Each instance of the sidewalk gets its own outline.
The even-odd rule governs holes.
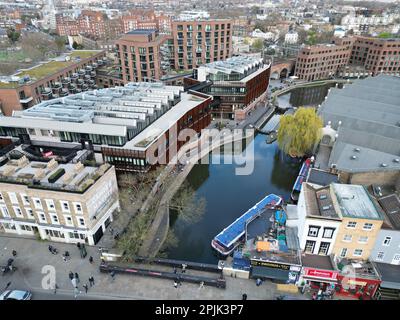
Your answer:
[[[276,290],[276,285],[266,281],[260,287],[256,286],[255,281],[235,278],[226,278],[227,284],[226,290],[206,286],[200,290],[197,284],[182,283],[182,286],[177,289],[173,288],[173,282],[169,280],[118,274],[113,282],[109,274],[99,273],[100,253],[97,247],[86,246],[88,253],[87,259],[81,259],[78,250],[74,245],[0,236],[0,264],[3,265],[11,255],[12,250],[17,250],[17,255],[13,264],[19,269],[13,274],[6,274],[0,278],[0,290],[4,289],[8,281],[12,282],[11,289],[23,289],[35,292],[42,292],[46,291],[42,286],[42,281],[47,274],[42,274],[42,267],[47,266],[53,266],[56,271],[56,282],[59,288],[57,292],[70,295],[73,300],[73,288],[68,275],[70,271],[79,273],[80,282],[80,290],[84,292],[82,285],[88,282],[89,275],[93,275],[95,282],[95,286],[89,289],[88,294],[82,293],[81,295],[94,298],[108,299],[112,298],[116,299],[169,300],[177,299],[190,300],[197,299],[208,300],[241,299],[242,294],[246,293],[249,299],[272,299],[283,293]],[[67,250],[71,253],[71,260],[64,262],[62,258],[62,253]],[[57,248],[59,252],[56,256],[52,254],[47,250],[50,244]],[[88,261],[88,256],[93,256],[94,260],[93,266]],[[187,269],[187,274],[194,272]],[[154,265],[153,270],[158,268]],[[47,290],[52,294],[52,290]]]

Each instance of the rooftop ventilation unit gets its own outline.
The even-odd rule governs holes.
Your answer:
[[[330,209],[330,205],[326,206],[324,206],[323,205],[322,210],[325,211]]]
[[[385,163],[381,163],[381,167],[386,167],[389,166]]]
[[[398,163],[400,163],[400,159],[399,158],[395,158],[394,160],[393,158],[393,162]]]
[[[319,197],[320,201],[321,200],[327,199],[327,195],[325,194],[321,194]]]
[[[352,160],[358,159],[357,158],[357,156],[353,155],[349,158]]]
[[[356,152],[360,152],[362,150],[359,148],[354,148],[355,153]]]

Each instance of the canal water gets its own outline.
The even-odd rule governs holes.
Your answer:
[[[266,144],[266,135],[258,134],[252,142],[254,146],[254,155],[250,157],[254,160],[254,171],[249,175],[235,175],[236,164],[213,164],[215,160],[219,160],[219,155],[213,155],[209,165],[201,164],[195,165],[187,178],[187,182],[195,191],[195,195],[197,199],[203,198],[207,201],[205,211],[198,222],[191,224],[172,213],[170,221],[171,229],[177,238],[177,246],[167,252],[168,258],[186,260],[207,263],[216,263],[219,259],[211,244],[211,240],[221,231],[265,196],[270,193],[281,195],[287,201],[290,197],[290,193],[300,168],[300,164],[287,159],[279,149],[276,143]],[[291,93],[281,97],[296,106],[306,105],[300,97],[301,93],[295,91],[295,97],[291,98]],[[317,95],[321,98],[313,100],[312,104],[320,104],[327,93],[328,87],[323,86],[319,89],[324,93],[318,94],[314,92],[313,96]],[[252,147],[250,144],[247,148]]]

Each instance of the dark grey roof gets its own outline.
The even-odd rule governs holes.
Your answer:
[[[396,194],[392,194],[379,199],[380,204],[384,210],[385,214],[389,220],[394,229],[400,230],[400,201],[397,195]]]
[[[150,34],[158,30],[154,29],[135,29],[133,30],[132,30],[126,33],[129,34]]]
[[[382,281],[381,286],[385,288],[387,288],[400,289],[400,265],[395,265],[383,263],[380,263],[374,262],[375,268],[379,274],[380,278]]]
[[[400,170],[400,155],[400,77],[380,75],[362,80],[357,80],[352,84],[346,85],[344,89],[331,89],[326,99],[320,107],[319,112],[323,119],[325,125],[330,124],[333,129],[337,130],[338,136],[331,153],[328,166],[335,164],[337,169],[352,172],[357,172],[389,170]]]
[[[323,269],[328,270],[335,270],[335,269],[332,263],[330,256],[326,256],[310,254],[303,254],[301,258],[303,267],[307,267]]]
[[[331,183],[335,183],[339,182],[338,177],[338,175],[314,168],[313,167],[310,171],[307,181],[308,182],[314,184],[316,184],[322,186],[326,186],[330,184]]]

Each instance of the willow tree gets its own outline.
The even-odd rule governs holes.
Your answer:
[[[313,146],[321,140],[321,131],[323,123],[322,119],[316,114],[315,108],[307,108],[301,107],[292,115],[285,115],[281,117],[280,124],[277,137],[279,148],[292,157],[299,157],[304,156],[307,152],[312,150]]]

